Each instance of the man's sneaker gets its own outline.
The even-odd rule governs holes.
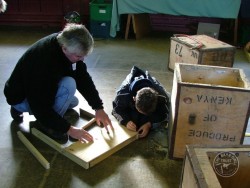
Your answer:
[[[10,113],[14,121],[21,122],[23,121],[23,114],[24,113],[20,112],[13,107],[11,105],[10,112]]]
[[[68,109],[64,115],[65,116],[63,116],[65,120],[67,120],[70,124],[74,124],[78,121],[80,116],[79,115],[77,111],[73,109]]]
[[[53,130],[42,125],[38,122],[37,122],[30,127],[33,127],[37,129],[46,135],[60,144],[64,144],[68,142],[68,134],[66,133],[60,133]]]

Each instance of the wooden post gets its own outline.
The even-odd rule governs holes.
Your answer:
[[[125,36],[125,40],[129,39],[128,38],[129,31],[130,27],[131,20],[133,15],[132,14],[128,14],[126,27]]]
[[[151,30],[149,15],[147,14],[128,14],[127,22],[126,27],[125,36],[125,40],[129,39],[128,38],[129,31],[131,23],[131,19],[132,20],[133,32],[135,33],[136,39],[140,39],[149,34]]]
[[[234,21],[234,45],[237,46],[238,40],[238,19],[237,17]]]

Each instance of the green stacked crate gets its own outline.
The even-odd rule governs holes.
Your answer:
[[[112,13],[112,1],[102,0],[93,0],[90,4],[90,31],[93,36],[93,37],[108,38],[109,38],[110,28],[111,19]]]

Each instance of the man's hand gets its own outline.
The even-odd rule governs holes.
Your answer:
[[[108,125],[110,126],[112,130],[114,130],[112,125],[111,121],[106,113],[103,109],[100,109],[96,111],[95,115],[96,121],[99,126],[101,126],[101,124],[104,126],[107,132],[108,133],[109,133],[108,126]]]
[[[89,142],[93,142],[93,138],[92,135],[91,135],[86,131],[83,129],[72,126],[71,126],[67,133],[69,135],[74,138],[79,140],[80,141],[84,143]]]
[[[139,128],[138,133],[140,134],[138,134],[140,138],[142,138],[148,135],[149,131],[151,127],[151,124],[152,123],[148,122],[146,123]]]

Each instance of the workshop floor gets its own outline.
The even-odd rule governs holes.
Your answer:
[[[167,140],[167,130],[164,126],[153,130],[147,138],[135,141],[98,164],[87,170],[70,160],[39,140],[31,135],[26,134],[28,138],[34,145],[50,163],[50,169],[46,170],[28,150],[18,138],[16,133],[20,129],[25,132],[29,132],[29,124],[36,119],[25,114],[24,122],[19,125],[12,121],[9,111],[9,106],[6,102],[3,93],[0,96],[0,120],[1,124],[0,139],[0,187],[9,188],[24,188],[31,187],[48,188],[71,187],[75,188],[84,187],[121,188],[125,187],[148,188],[146,187],[155,188],[159,187],[170,188],[175,188],[179,187],[182,170],[182,161],[176,161],[168,159],[167,152],[168,145]],[[130,70],[133,65],[137,65],[143,69],[147,70],[161,82],[169,92],[171,92],[173,77],[173,73],[168,70],[167,65],[169,53],[169,36],[165,35],[157,36],[156,35],[140,40],[129,39],[131,40],[118,39],[106,40],[96,39],[95,44],[95,48],[92,54],[85,59],[89,70],[104,102],[105,108],[111,119],[115,120],[111,115],[112,103],[116,90]],[[38,39],[52,32],[51,30],[41,29],[37,30],[18,28],[0,28],[0,90],[2,91],[7,78],[9,77],[17,61],[29,46]],[[250,66],[242,49],[237,49],[234,66],[235,67],[244,69],[246,75],[250,80]],[[243,143],[249,143],[248,137]]]

